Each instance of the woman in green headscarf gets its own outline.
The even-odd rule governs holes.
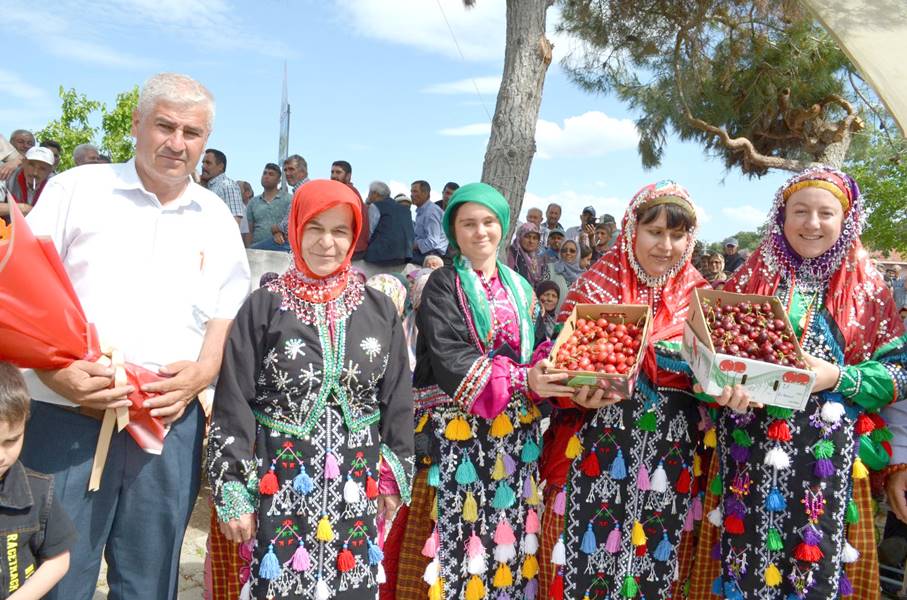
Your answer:
[[[450,200],[443,219],[443,228],[456,254],[453,265],[436,270],[426,283],[418,316],[417,364],[414,373],[418,465],[421,471],[416,479],[395,589],[397,598],[463,599],[478,600],[496,590],[514,597],[534,597],[537,590],[537,559],[540,501],[537,462],[540,454],[539,413],[531,398],[573,394],[571,388],[557,384],[564,376],[546,374],[547,360],[533,365],[535,296],[529,282],[496,259],[503,235],[509,228],[510,208],[501,194],[487,184],[475,183],[460,187]]]

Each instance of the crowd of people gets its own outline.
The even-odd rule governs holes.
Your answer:
[[[424,179],[394,198],[386,182],[370,182],[365,199],[353,184],[350,162],[334,161],[328,178],[310,180],[306,160],[297,154],[263,167],[258,195],[251,184],[227,177],[227,154],[207,146],[215,100],[203,85],[187,76],[164,73],[144,83],[133,119],[136,156],[125,163],[103,164],[97,148],[78,147],[77,167],[55,175],[53,145],[21,130],[0,142],[0,166],[9,194],[0,216],[15,219],[14,201],[33,233],[51,238],[83,308],[104,346],[161,375],[151,383],[119,379],[111,365],[86,358],[55,370],[15,369],[0,363],[0,530],[7,547],[0,597],[89,600],[105,557],[110,599],[176,598],[181,542],[204,477],[213,509],[206,567],[206,598],[505,600],[652,598],[874,599],[880,595],[871,483],[907,523],[907,345],[903,282],[895,270],[881,274],[859,241],[864,207],[856,181],[834,167],[812,167],[783,183],[773,200],[762,241],[748,254],[730,237],[720,253],[703,251],[692,195],[673,180],[644,185],[619,220],[589,206],[565,229],[560,206],[532,207],[508,240],[512,216],[507,200],[491,185],[447,183],[438,202]],[[784,306],[815,381],[804,411],[755,404],[742,385],[726,386],[717,397],[703,394],[681,352],[683,326],[697,288],[773,296]],[[549,358],[553,341],[574,307],[586,304],[647,304],[653,318],[629,399],[595,385],[571,386]],[[167,431],[160,454],[143,451],[124,430],[111,438],[99,490],[86,491],[93,474],[95,444],[107,412],[130,406],[137,391],[148,394],[143,406]],[[265,274],[252,293],[247,250],[290,253],[287,272]],[[579,325],[583,335],[597,328],[613,336],[597,349],[614,357],[634,341],[603,319]]]

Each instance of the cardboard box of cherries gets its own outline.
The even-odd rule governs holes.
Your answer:
[[[710,395],[719,395],[725,385],[743,384],[755,402],[799,410],[803,409],[809,397],[816,374],[806,366],[801,347],[779,299],[769,296],[738,294],[716,290],[696,289],[685,325],[682,352],[704,392]]]
[[[618,395],[625,399],[630,398],[634,389],[649,332],[651,317],[649,307],[645,305],[610,304],[606,305],[580,304],[575,306],[571,314],[565,322],[550,353],[550,358],[556,366],[548,372],[557,373],[565,372],[571,375],[566,384],[575,387],[587,385],[605,388],[607,392]]]

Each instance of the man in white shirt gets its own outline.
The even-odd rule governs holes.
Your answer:
[[[144,405],[169,428],[160,456],[143,452],[126,431],[114,434],[98,492],[86,491],[103,409],[129,405],[130,386],[114,386],[112,370],[82,359],[61,370],[25,373],[34,402],[22,456],[24,465],[55,476],[56,494],[79,531],[68,574],[46,598],[53,600],[88,599],[93,596],[103,553],[108,561],[109,600],[176,598],[181,543],[198,491],[204,414],[195,397],[212,385],[219,371],[224,342],[232,319],[249,291],[249,268],[235,222],[220,197],[191,182],[190,176],[198,162],[212,128],[215,107],[210,92],[186,75],[158,74],[144,84],[133,118],[136,158],[124,164],[87,165],[53,177],[27,221],[36,234],[51,236],[89,321],[95,325],[102,345],[117,347],[128,361],[169,376],[143,389],[159,393]]]

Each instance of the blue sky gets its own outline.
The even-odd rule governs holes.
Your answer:
[[[250,181],[258,192],[261,166],[277,157],[282,67],[287,62],[291,110],[290,151],[306,156],[312,177],[328,177],[331,162],[341,158],[353,164],[353,181],[363,192],[372,179],[388,181],[394,191],[405,191],[413,179],[427,179],[438,191],[448,179],[464,183],[479,179],[504,56],[505,4],[502,0],[479,0],[475,9],[465,11],[460,0],[193,0],[109,0],[105,2],[4,0],[0,31],[7,48],[16,48],[16,60],[0,65],[0,131],[6,136],[16,128],[38,129],[59,114],[58,86],[70,87],[111,105],[116,95],[160,71],[184,72],[204,82],[217,98],[217,116],[209,144],[228,154],[228,176]],[[660,169],[644,171],[636,151],[635,115],[613,97],[586,94],[571,82],[557,61],[548,70],[536,139],[538,147],[522,210],[556,201],[564,206],[564,226],[574,225],[584,205],[620,216],[630,196],[645,183],[669,177],[687,186],[702,211],[700,238],[713,242],[738,231],[755,229],[762,222],[774,192],[787,175],[777,172],[755,181],[725,170],[721,161],[707,157],[698,145],[670,140]],[[574,42],[552,34],[556,60],[571,50]],[[558,17],[553,10],[549,12],[549,29]]]

